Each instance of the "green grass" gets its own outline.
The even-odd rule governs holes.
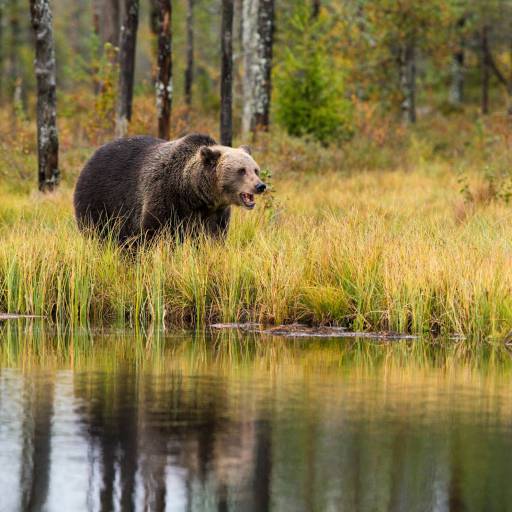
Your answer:
[[[339,324],[351,329],[457,333],[481,337],[504,335],[512,324],[512,264],[510,210],[504,203],[494,202],[471,208],[461,201],[456,178],[447,168],[435,165],[412,172],[402,171],[354,174],[350,177],[331,173],[310,177],[286,176],[276,179],[276,205],[271,210],[260,208],[253,212],[237,211],[225,244],[205,239],[174,246],[163,239],[155,248],[143,250],[136,258],[128,258],[114,244],[103,244],[81,236],[74,225],[71,208],[71,189],[65,188],[53,196],[0,191],[0,310],[36,314],[74,325],[102,322],[201,325],[212,322],[253,321],[267,323],[301,322]]]
[[[127,257],[114,245],[83,238],[75,227],[71,205],[72,186],[85,160],[107,135],[91,126],[90,112],[95,100],[86,96],[85,107],[69,118],[60,118],[62,189],[46,197],[35,192],[35,122],[18,120],[14,133],[8,108],[0,111],[0,311],[36,314],[74,326],[102,323],[129,325],[202,325],[212,322],[253,321],[274,324],[296,322],[343,325],[350,329],[375,331],[384,330],[419,333],[462,334],[479,338],[505,336],[512,326],[512,234],[510,198],[512,157],[509,149],[512,142],[507,118],[498,116],[478,120],[472,110],[453,118],[432,116],[423,120],[412,130],[368,112],[359,112],[356,136],[349,144],[325,148],[314,143],[288,137],[277,131],[259,135],[253,151],[262,168],[273,171],[274,196],[264,209],[261,201],[253,213],[236,209],[226,243],[204,240],[175,246],[165,240],[134,258]],[[154,127],[153,98],[139,96],[130,129],[132,133],[150,133]],[[189,129],[215,133],[217,118],[192,115]],[[176,120],[176,130],[184,128],[182,120]]]

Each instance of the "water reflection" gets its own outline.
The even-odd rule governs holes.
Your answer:
[[[420,342],[378,344],[365,340],[290,340],[238,336],[234,334],[204,335],[120,332],[56,331],[39,324],[8,323],[0,327],[0,510],[99,510],[159,510],[324,511],[507,510],[512,507],[512,491],[507,483],[512,469],[510,358],[505,349],[482,345],[450,344],[443,346]]]

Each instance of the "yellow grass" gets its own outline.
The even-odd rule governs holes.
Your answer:
[[[285,175],[274,178],[275,202],[271,209],[258,208],[252,212],[236,210],[226,243],[203,240],[174,247],[165,240],[131,260],[114,247],[81,237],[72,218],[71,191],[67,186],[51,197],[34,193],[13,193],[5,188],[0,191],[0,309],[11,312],[39,314],[76,324],[114,320],[132,324],[149,320],[178,324],[202,324],[215,321],[231,321],[336,323],[352,329],[460,333],[482,336],[505,334],[512,324],[512,266],[510,209],[504,203],[496,202],[470,209],[462,204],[456,177],[442,164],[432,164],[413,173],[400,170],[375,173],[362,172],[349,176],[333,173],[311,176]]]

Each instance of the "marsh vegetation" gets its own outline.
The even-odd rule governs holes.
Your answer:
[[[84,125],[71,120],[65,124],[64,181],[60,190],[50,196],[33,192],[33,176],[25,174],[32,161],[32,124],[20,124],[16,138],[5,132],[1,182],[0,187],[0,311],[35,314],[76,325],[106,322],[131,326],[150,321],[162,325],[202,325],[213,322],[253,321],[271,324],[297,322],[340,325],[355,330],[390,330],[402,332],[504,337],[512,324],[511,272],[509,191],[512,184],[508,175],[510,138],[505,119],[497,117],[476,125],[455,117],[450,124],[434,117],[411,132],[394,125],[387,126],[386,144],[377,144],[379,134],[368,133],[339,148],[325,148],[313,142],[299,141],[278,132],[259,138],[254,148],[263,169],[272,170],[272,190],[251,213],[237,209],[226,241],[221,243],[206,238],[177,245],[165,237],[156,245],[143,249],[134,257],[128,256],[113,243],[104,244],[79,234],[72,215],[71,196],[75,176],[90,153],[84,141]],[[144,132],[144,119],[136,118],[134,132]],[[208,126],[208,118],[193,119],[193,127]],[[440,144],[445,138],[455,141],[449,148]]]

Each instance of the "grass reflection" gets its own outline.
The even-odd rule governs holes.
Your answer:
[[[4,367],[27,368],[42,367],[109,370],[125,365],[162,372],[180,370],[186,373],[209,370],[226,373],[250,370],[265,373],[285,371],[291,374],[298,372],[335,372],[341,369],[363,375],[377,371],[386,372],[397,371],[411,376],[437,369],[447,373],[453,372],[508,373],[512,365],[510,352],[501,344],[451,340],[436,341],[431,339],[382,341],[365,338],[357,339],[293,338],[247,333],[234,330],[192,332],[186,330],[164,331],[150,328],[130,330],[73,328],[50,325],[42,321],[22,319],[0,323],[0,364]]]
[[[482,343],[425,340],[382,342],[366,339],[292,339],[244,334],[234,331],[214,332],[62,329],[40,322],[15,321],[0,325],[0,380],[4,431],[0,432],[0,448],[16,446],[14,461],[0,449],[0,468],[14,464],[17,470],[0,471],[0,479],[13,475],[13,507],[78,510],[88,507],[99,510],[164,510],[166,503],[177,507],[177,495],[182,496],[184,510],[377,510],[443,510],[442,504],[460,504],[453,510],[505,510],[512,501],[512,490],[505,482],[511,470],[509,425],[512,417],[512,397],[510,393],[511,357],[503,346]],[[61,489],[57,483],[71,474],[82,484]]]

